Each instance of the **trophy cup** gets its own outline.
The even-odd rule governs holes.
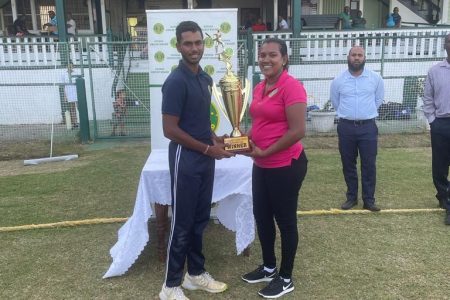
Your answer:
[[[240,124],[247,108],[250,89],[250,84],[247,78],[246,80],[244,89],[242,89],[240,79],[232,72],[231,55],[227,54],[224,48],[224,45],[221,39],[221,34],[219,29],[215,35],[214,33],[215,50],[219,60],[226,64],[226,74],[219,80],[220,92],[215,83],[213,83],[212,92],[219,109],[231,124],[233,129],[229,138],[224,138],[225,150],[232,152],[244,152],[250,150],[249,138],[240,131]]]

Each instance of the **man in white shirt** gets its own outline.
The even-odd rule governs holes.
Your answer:
[[[76,23],[73,19],[73,17],[71,13],[68,13],[67,16],[67,20],[66,24],[67,28],[67,33],[70,35],[76,35]]]
[[[64,89],[64,96],[69,105],[70,117],[70,121],[73,129],[77,128],[79,127],[77,115],[77,92],[75,84],[75,80],[72,75],[73,69],[73,65],[69,64],[67,67],[67,72],[62,73],[62,80],[64,84],[65,82]],[[66,122],[70,122],[67,119]]]
[[[290,28],[289,27],[287,21],[280,15],[278,18],[279,21],[278,26],[278,30],[282,30]]]

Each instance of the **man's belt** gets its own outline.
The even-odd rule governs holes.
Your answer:
[[[375,120],[374,118],[370,119],[360,120],[353,120],[341,118],[340,117],[339,122],[345,123],[349,123],[355,125],[362,125],[374,122]]]

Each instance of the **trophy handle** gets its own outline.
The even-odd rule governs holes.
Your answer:
[[[213,81],[212,88],[212,93],[214,97],[216,103],[219,109],[228,121],[230,121],[230,120],[222,103],[222,97],[221,93],[218,89],[216,84]]]
[[[243,106],[240,117],[239,122],[241,122],[245,113],[248,104],[250,93],[250,82],[246,77],[245,81],[245,85],[243,90],[242,88],[243,102]]]

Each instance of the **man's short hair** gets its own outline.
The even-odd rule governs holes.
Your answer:
[[[179,23],[176,28],[176,34],[177,42],[180,42],[182,33],[190,31],[191,32],[200,32],[200,33],[203,40],[203,34],[202,30],[199,25],[195,22],[191,21],[184,21],[180,23]]]

